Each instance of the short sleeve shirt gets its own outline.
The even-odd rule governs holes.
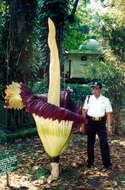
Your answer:
[[[87,109],[88,111],[87,110],[87,115],[93,117],[102,117],[104,116],[106,112],[112,112],[112,107],[110,102],[108,98],[102,95],[101,95],[97,98],[93,95],[91,95],[89,99],[89,102],[88,100],[88,96],[86,99],[84,104],[83,109]]]

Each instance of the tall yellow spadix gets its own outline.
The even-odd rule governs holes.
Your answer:
[[[60,69],[59,58],[57,46],[56,41],[56,32],[55,27],[53,22],[49,17],[48,21],[49,29],[48,42],[50,50],[50,58],[49,77],[50,77],[49,84],[48,99],[48,103],[55,104],[53,105],[60,106],[60,101]]]
[[[33,114],[37,127],[38,133],[43,144],[45,150],[48,154],[51,157],[55,157],[61,154],[66,148],[69,142],[70,138],[71,131],[72,127],[72,121],[63,121],[63,119],[60,123],[58,120],[46,119],[42,117],[36,116],[38,115]],[[57,106],[60,106],[60,68],[58,51],[56,41],[56,32],[54,24],[50,18],[49,18],[48,22],[49,28],[48,42],[50,50],[50,57],[49,78],[50,76],[49,84],[48,99],[48,103],[53,104]]]

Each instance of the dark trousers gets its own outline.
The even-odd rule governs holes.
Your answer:
[[[94,162],[94,147],[96,134],[98,135],[99,139],[101,152],[102,160],[104,166],[107,167],[111,165],[110,158],[109,148],[107,140],[106,124],[106,120],[104,119],[100,121],[93,121],[92,119],[88,119],[88,124],[86,128],[86,133],[88,138],[87,139],[87,150],[88,158],[88,162],[91,166]]]

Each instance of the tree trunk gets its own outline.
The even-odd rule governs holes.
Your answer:
[[[120,111],[116,112],[113,114],[113,123],[112,121],[113,125],[113,131],[115,135],[119,135],[121,131],[121,126],[120,115]]]
[[[31,77],[30,64],[30,60],[32,56],[31,49],[31,44],[29,38],[32,31],[33,26],[33,22],[35,15],[36,0],[33,0],[32,2],[25,0],[14,0],[9,2],[9,15],[10,13],[9,27],[8,29],[9,33],[7,41],[7,47],[6,52],[7,52],[6,56],[7,64],[8,73],[7,71],[8,77],[8,81],[17,80],[27,83],[27,82]]]

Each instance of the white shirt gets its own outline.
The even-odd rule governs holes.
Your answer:
[[[101,117],[105,116],[105,113],[108,112],[112,112],[112,107],[110,102],[109,99],[102,95],[101,95],[97,98],[93,95],[91,95],[89,99],[89,101],[87,104],[88,99],[88,95],[87,97],[84,104],[83,109],[87,109],[88,111],[87,110],[87,115],[93,117]]]

